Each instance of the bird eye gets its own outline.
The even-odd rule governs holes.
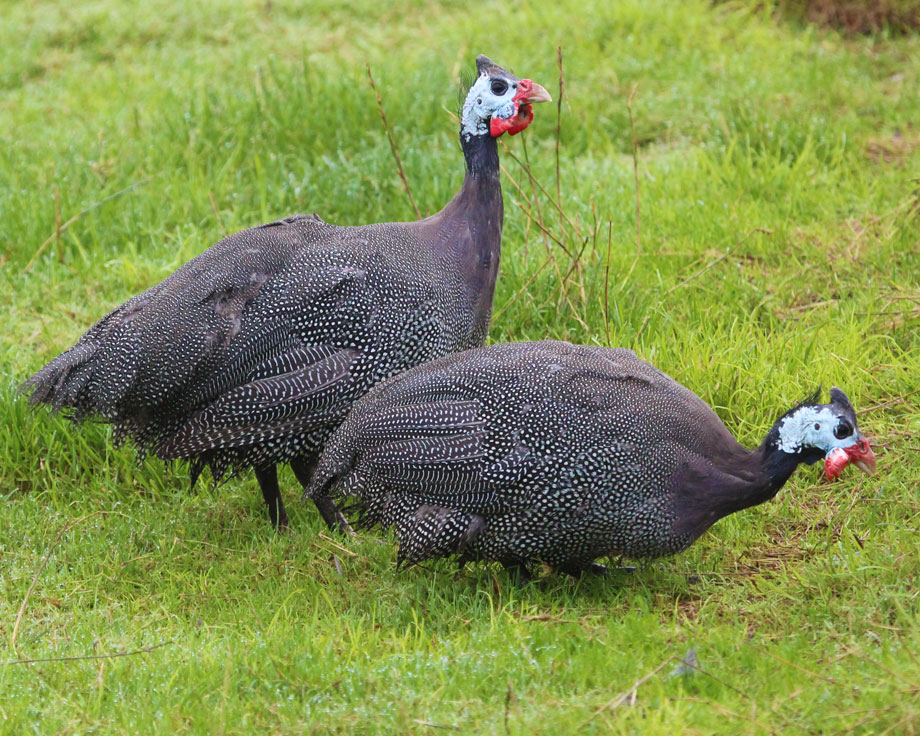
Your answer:
[[[814,425],[814,429],[815,431],[819,431],[820,429],[820,425],[819,423],[815,423]]]
[[[502,79],[493,79],[490,86],[492,94],[499,96],[504,95],[508,88],[508,85],[506,81]]]
[[[834,432],[834,436],[838,439],[844,439],[852,435],[853,430],[847,421],[842,421],[835,427]]]

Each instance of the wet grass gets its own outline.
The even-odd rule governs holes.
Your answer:
[[[920,137],[920,39],[857,38],[772,21],[766,13],[704,3],[557,3],[538,8],[488,3],[271,3],[98,3],[4,4],[0,10],[0,302],[3,310],[0,462],[0,632],[7,647],[0,668],[0,732],[351,732],[608,733],[915,732],[920,730],[920,632],[917,622],[920,398]],[[106,429],[27,410],[14,387],[110,308],[162,278],[227,232],[302,210],[341,224],[413,218],[363,66],[370,63],[421,212],[440,209],[463,176],[454,120],[456,76],[480,51],[559,92],[556,46],[562,44],[565,81],[558,155],[562,216],[556,207],[556,105],[538,107],[536,123],[504,149],[506,226],[492,340],[558,338],[629,346],[710,401],[742,443],[756,444],[779,412],[819,384],[846,389],[878,451],[879,475],[827,484],[814,468],[801,470],[774,502],[725,519],[686,554],[601,580],[548,576],[521,590],[501,571],[480,565],[457,576],[447,564],[395,572],[393,545],[370,534],[349,542],[325,534],[316,512],[297,503],[294,477],[283,475],[294,529],[280,538],[269,531],[251,476],[188,495],[186,473],[112,448]],[[670,676],[690,648],[698,654],[698,670]],[[637,241],[633,145],[637,156],[642,248]]]

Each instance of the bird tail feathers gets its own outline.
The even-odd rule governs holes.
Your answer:
[[[426,559],[464,553],[480,534],[485,524],[485,520],[482,516],[435,505],[426,504],[419,507],[414,514],[405,516],[396,523],[399,545],[397,566],[411,566]]]
[[[43,403],[49,404],[55,412],[65,408],[77,409],[78,416],[89,410],[85,389],[92,376],[91,361],[97,350],[97,344],[91,340],[77,344],[51,361],[34,374],[21,385],[20,390],[31,394],[29,400],[32,405]]]

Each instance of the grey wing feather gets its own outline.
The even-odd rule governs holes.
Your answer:
[[[474,488],[478,485],[484,465],[485,454],[483,448],[484,432],[474,430],[470,433],[444,437],[423,437],[398,441],[379,446],[364,454],[359,461],[359,467],[366,472],[370,472],[387,487],[428,494],[436,493],[440,489],[447,487],[453,492]]]
[[[359,421],[360,429],[356,440],[359,446],[371,447],[395,441],[421,437],[450,435],[460,432],[480,429],[485,426],[485,422],[480,416],[481,404],[477,401],[435,401],[382,409]]]
[[[305,489],[305,497],[326,495],[334,484],[339,492],[346,488],[362,487],[365,482],[355,483],[356,478],[379,478],[378,486],[391,481],[410,491],[420,482],[442,482],[453,469],[465,468],[465,486],[480,472],[484,462],[485,421],[480,415],[480,406],[478,401],[436,401],[378,409],[374,401],[365,401],[365,407],[371,407],[371,411],[353,412],[330,439],[310,485]]]
[[[353,397],[351,389],[352,379],[350,369],[360,353],[353,349],[344,349],[333,353],[328,357],[294,371],[257,380],[229,391],[207,407],[191,416],[181,428],[157,448],[156,454],[164,459],[191,457],[213,449],[242,446],[284,435],[294,430],[305,432],[327,424],[344,414]]]

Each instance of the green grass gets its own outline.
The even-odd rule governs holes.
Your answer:
[[[652,2],[464,3],[283,2],[117,3],[0,3],[0,362],[0,495],[0,733],[249,732],[439,733],[433,724],[469,733],[914,733],[920,730],[920,566],[917,553],[920,409],[920,37],[846,39],[732,4]],[[499,569],[476,566],[457,576],[446,563],[396,572],[394,547],[368,534],[348,543],[327,535],[285,471],[293,531],[271,534],[251,476],[189,495],[186,473],[111,447],[107,430],[28,409],[15,387],[110,308],[162,278],[227,232],[302,210],[341,224],[412,218],[366,78],[365,59],[373,68],[415,197],[424,212],[440,209],[461,182],[454,75],[482,51],[557,92],[556,44],[563,46],[566,87],[559,158],[566,224],[509,154],[528,160],[548,192],[555,193],[555,105],[542,105],[528,134],[508,141],[502,160],[524,196],[505,178],[506,228],[492,340],[556,338],[607,344],[630,346],[708,400],[743,443],[756,444],[779,412],[819,384],[846,389],[877,449],[879,475],[827,484],[815,468],[801,469],[773,503],[726,518],[685,554],[600,580],[550,575],[521,590]],[[577,265],[524,214],[533,207],[566,248],[583,251]],[[637,248],[632,138],[638,142],[641,252]],[[691,647],[702,669],[691,676],[668,676]],[[18,664],[14,660],[125,654],[130,656]],[[632,132],[625,101],[635,84]]]

